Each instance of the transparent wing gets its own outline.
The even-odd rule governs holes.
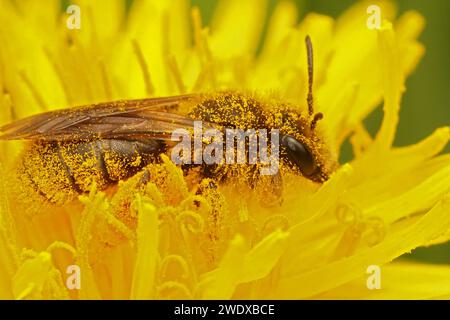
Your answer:
[[[192,129],[194,124],[194,119],[175,113],[175,109],[181,102],[196,97],[192,95],[184,95],[169,97],[109,102],[43,113],[28,117],[6,125],[0,128],[0,140],[16,140],[20,139],[37,140],[52,140],[56,141],[104,139],[133,138],[170,140],[172,131],[179,128]],[[214,125],[202,123],[206,127]]]

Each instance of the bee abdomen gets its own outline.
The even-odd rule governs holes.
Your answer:
[[[31,145],[25,154],[18,170],[19,178],[29,187],[52,203],[62,204],[80,193],[88,192],[94,182],[100,190],[123,179],[130,177],[151,162],[155,161],[164,147],[160,141],[151,140],[146,142],[123,140],[112,140],[99,140],[83,142],[37,142]]]
[[[139,171],[148,164],[157,160],[160,153],[164,151],[165,146],[162,142],[155,140],[150,140],[145,142],[124,140],[101,140],[101,145],[102,169],[108,177],[110,181],[115,182],[124,179],[133,175]]]
[[[17,176],[21,183],[20,185],[21,189],[20,192],[24,195],[37,195],[39,200],[43,200],[58,204],[62,204],[77,195],[78,193],[74,179],[64,162],[60,160],[64,158],[59,151],[59,147],[54,143],[37,142],[30,145],[23,155],[17,169]]]

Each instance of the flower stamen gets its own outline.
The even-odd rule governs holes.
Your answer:
[[[49,245],[46,250],[47,252],[52,253],[54,250],[58,249],[62,249],[67,251],[71,253],[74,258],[76,255],[76,249],[71,245],[65,242],[59,241],[55,241]]]
[[[177,87],[180,94],[182,94],[186,92],[186,88],[182,78],[181,72],[175,57],[173,55],[169,55],[167,58],[166,62],[167,62],[168,69],[172,75]]]
[[[134,53],[138,61],[141,70],[145,85],[146,91],[146,92],[149,96],[153,96],[154,94],[154,87],[152,83],[150,74],[148,68],[148,66],[146,62],[140,46],[137,40],[133,39],[132,42]]]
[[[181,270],[180,275],[179,277],[183,279],[188,278],[189,274],[189,267],[186,261],[182,256],[173,254],[167,256],[162,259],[160,269],[161,274],[162,278],[168,277],[167,276],[168,270],[170,265],[177,265],[179,266]]]
[[[379,217],[369,217],[365,220],[368,230],[368,234],[366,240],[367,243],[369,247],[371,247],[381,242],[385,237],[387,232],[387,228],[385,223],[383,219]]]
[[[157,297],[171,299],[169,298],[174,297],[174,293],[179,292],[177,293],[182,294],[179,297],[181,300],[182,298],[187,299],[192,299],[193,297],[191,290],[184,284],[181,283],[176,281],[167,281],[158,286],[157,291]],[[172,295],[169,294],[172,292]]]
[[[290,226],[290,222],[288,218],[285,215],[281,214],[277,214],[267,218],[263,224],[263,226],[262,231],[264,235],[267,235],[273,232],[278,229],[281,229],[282,231],[286,231],[288,230]]]
[[[44,47],[44,53],[57,76],[61,85],[67,101],[69,105],[75,104],[74,103],[74,99],[72,94],[70,90],[69,91],[70,86],[64,75],[65,74],[57,63],[55,58],[47,47]]]
[[[189,210],[187,210],[182,212],[176,217],[176,221],[181,224],[183,228],[185,228],[190,231],[190,232],[195,234],[200,233],[204,230],[204,219],[198,214],[193,211]]]
[[[36,88],[33,83],[29,78],[25,71],[22,70],[20,73],[20,76],[22,80],[28,88],[38,105],[43,111],[47,111],[48,109],[45,102],[44,101],[43,97],[39,94],[39,92]]]
[[[103,59],[99,59],[99,66],[101,74],[102,81],[104,86],[105,94],[106,99],[111,100],[112,100],[112,90],[110,82],[108,77],[108,73]]]

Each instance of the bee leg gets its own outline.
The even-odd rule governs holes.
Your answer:
[[[140,189],[145,187],[150,181],[151,180],[151,176],[150,171],[146,168],[145,168],[142,173],[142,174],[139,179],[136,186]]]
[[[131,205],[135,199],[137,193],[145,194],[145,190],[147,186],[151,181],[152,176],[148,168],[143,169],[143,170],[132,177],[119,183],[118,188],[111,199],[111,211],[115,217],[119,218],[123,222],[130,228],[133,229],[136,227],[137,220],[137,216],[133,212]]]
[[[271,207],[278,206],[282,205],[283,199],[282,195],[283,193],[283,186],[282,177],[279,171],[276,175],[270,175],[260,176],[257,180],[255,186],[255,190],[257,193],[259,199],[259,203],[264,207]]]
[[[218,184],[213,180],[209,178],[204,178],[200,183],[198,191],[197,189],[197,194],[201,194],[203,192],[201,191],[210,190],[217,190],[218,188]]]
[[[219,186],[217,182],[209,178],[205,178],[200,182],[199,187],[195,194],[200,196],[205,200],[208,205],[210,209],[206,218],[212,230],[223,227],[223,222],[227,215],[227,209],[226,201],[224,195],[220,192]],[[199,202],[198,205],[202,205]]]
[[[207,238],[204,243],[206,247],[203,249],[207,251],[211,264],[215,261],[218,251],[226,249],[222,247],[220,239],[223,239],[228,232],[226,220],[229,216],[224,195],[221,193],[217,182],[208,178],[204,178],[199,184],[196,195],[201,196],[207,204],[209,208],[203,215],[207,232],[206,233]],[[203,205],[197,201],[195,205],[200,206]]]
[[[200,181],[200,182],[195,193],[196,195],[200,195],[201,196],[211,205],[215,198],[220,198],[221,194],[218,191],[218,187],[217,183],[213,180],[209,178],[205,178]],[[195,201],[195,205],[200,206],[201,205],[199,201]]]

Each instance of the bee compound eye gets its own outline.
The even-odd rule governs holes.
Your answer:
[[[299,168],[301,172],[307,176],[311,175],[315,172],[317,167],[315,163],[314,159],[311,153],[306,146],[299,141],[293,137],[289,135],[285,135],[282,139],[281,144],[286,148],[287,154],[288,159],[295,164]]]

